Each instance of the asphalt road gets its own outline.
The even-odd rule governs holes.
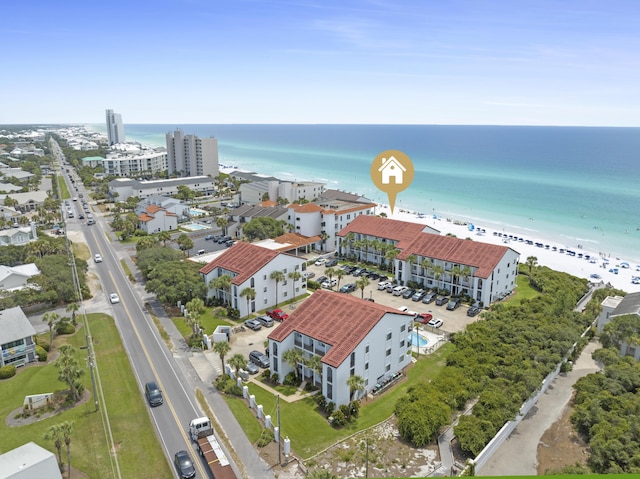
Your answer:
[[[143,393],[145,383],[155,379],[163,393],[165,404],[148,410],[171,469],[174,453],[179,450],[188,450],[192,454],[198,477],[211,477],[187,435],[189,420],[203,415],[195,398],[194,390],[198,388],[202,390],[226,429],[227,434],[243,461],[245,470],[252,477],[273,477],[267,466],[259,457],[236,422],[225,403],[210,384],[204,384],[195,372],[188,359],[192,354],[169,319],[165,315],[163,324],[181,350],[171,352],[162,340],[150,316],[144,308],[144,301],[155,304],[157,313],[163,314],[154,297],[148,296],[140,283],[132,284],[125,275],[119,262],[123,259],[129,259],[130,253],[122,244],[108,242],[106,234],[110,230],[104,218],[94,212],[97,223],[91,226],[76,217],[65,221],[68,232],[81,231],[92,256],[99,252],[104,260],[100,263],[90,262],[90,272],[96,274],[103,289],[91,302],[91,310],[106,312],[114,317],[139,387],[140,399],[146,402]],[[108,294],[113,292],[119,295],[120,303],[110,304]],[[77,193],[82,192],[86,199],[88,193],[76,179]],[[226,449],[223,441],[218,441],[232,463],[233,458]],[[72,192],[76,191],[69,181],[67,168],[65,179]],[[239,467],[234,464],[235,473],[241,478]],[[100,408],[108,408],[109,404],[100,404]]]

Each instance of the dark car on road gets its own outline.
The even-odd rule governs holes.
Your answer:
[[[249,356],[249,360],[259,366],[263,368],[269,368],[270,364],[269,362],[269,358],[264,354],[258,351],[255,350],[250,352]]]
[[[338,264],[338,260],[334,258],[331,259],[327,261],[326,262],[324,266],[327,267],[333,267],[337,265]]]
[[[402,297],[405,299],[409,299],[410,298],[415,294],[415,290],[411,288],[408,288],[402,293]]]
[[[155,381],[150,381],[145,384],[145,395],[150,406],[155,407],[163,404],[163,397],[161,392]]]
[[[422,300],[426,293],[423,289],[419,289],[413,294],[412,298],[411,296],[412,301],[417,302]]]
[[[429,304],[435,300],[437,296],[438,295],[434,292],[427,292],[422,299],[422,302],[425,304]]]
[[[195,477],[196,473],[195,468],[192,461],[190,456],[187,451],[181,450],[176,453],[174,457],[174,463],[179,475],[180,479],[189,479]]]
[[[340,294],[341,293],[350,293],[356,290],[356,285],[353,283],[349,283],[344,285],[339,289]]]
[[[472,317],[473,317],[479,314],[480,310],[480,307],[476,306],[471,306],[467,311],[467,316]]]
[[[441,306],[448,302],[448,298],[445,296],[438,296],[436,300],[436,305]]]

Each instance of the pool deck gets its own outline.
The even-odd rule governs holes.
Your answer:
[[[430,354],[437,350],[441,346],[446,343],[446,338],[444,334],[439,334],[423,329],[419,328],[416,330],[418,334],[425,337],[428,341],[427,345],[422,347],[411,345],[411,349],[414,353],[422,355]]]

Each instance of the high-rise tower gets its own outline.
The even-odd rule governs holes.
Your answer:
[[[109,146],[119,143],[125,143],[125,135],[124,128],[121,115],[112,111],[114,110],[106,109],[106,121],[108,141]]]
[[[218,143],[216,138],[212,137],[203,139],[193,135],[186,135],[179,129],[172,133],[167,133],[166,138],[167,149],[168,171],[169,174],[176,173],[182,176],[192,176],[207,175],[215,178],[219,173],[218,150]]]

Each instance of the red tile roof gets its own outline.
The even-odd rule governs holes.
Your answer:
[[[141,222],[146,222],[150,221],[155,218],[154,217],[147,215],[149,214],[143,213],[139,215],[138,218]]]
[[[295,247],[299,247],[315,243],[321,240],[321,238],[318,234],[310,237],[303,236],[299,234],[295,233],[286,233],[275,238],[274,239],[275,242],[282,243],[287,249],[291,249],[291,244]]]
[[[162,208],[156,205],[147,205],[146,209],[145,210],[147,213],[152,214],[164,208]]]
[[[357,233],[380,238],[390,239],[398,242],[397,244],[398,248],[402,249],[425,230],[427,226],[422,224],[402,221],[377,216],[367,215],[359,215],[348,225],[339,232],[338,236],[345,237],[349,232]]]
[[[263,207],[273,207],[278,206],[278,203],[274,201],[270,200],[264,200],[266,201],[262,201],[259,205]]]
[[[363,300],[355,296],[322,290],[317,290],[290,314],[289,318],[268,335],[269,339],[280,342],[295,331],[332,346],[329,352],[323,356],[322,362],[333,367],[338,367],[350,354],[387,312],[402,314],[395,308]]]
[[[287,206],[292,209],[298,213],[303,213],[318,212],[324,209],[318,205],[314,203],[308,203],[302,204],[294,203]]]
[[[328,215],[328,213],[335,214],[339,216],[341,215],[372,208],[374,208],[378,205],[374,203],[368,203],[364,204],[359,204],[359,205],[344,209],[327,209],[322,212]]]
[[[222,254],[199,270],[201,274],[207,274],[219,267],[237,274],[232,280],[231,284],[240,285],[252,276],[276,257],[279,253],[263,247],[240,241],[235,244]]]
[[[410,255],[414,255],[432,258],[453,263],[470,266],[477,268],[474,276],[487,279],[510,248],[503,246],[446,236],[427,233],[423,233],[419,235],[398,254],[398,259],[405,260]]]

